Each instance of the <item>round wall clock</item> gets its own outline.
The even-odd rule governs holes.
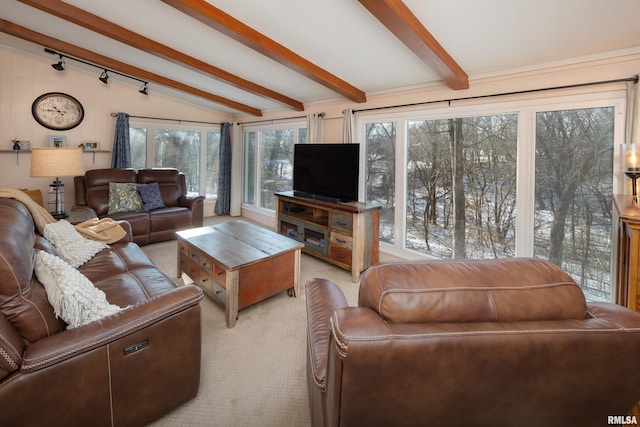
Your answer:
[[[38,123],[47,128],[55,130],[69,130],[79,125],[82,121],[84,117],[84,110],[82,104],[74,97],[64,93],[56,92],[50,92],[39,96],[34,101],[32,105],[32,112],[33,116]]]

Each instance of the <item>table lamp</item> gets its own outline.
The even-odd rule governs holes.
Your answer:
[[[65,211],[65,204],[64,185],[58,177],[82,175],[84,172],[84,168],[82,156],[82,148],[64,148],[32,148],[31,155],[31,177],[40,177],[55,178],[54,182],[50,185],[49,198],[47,205],[49,211],[55,219],[60,219],[67,218],[68,214]]]
[[[638,203],[637,188],[637,180],[640,176],[640,144],[632,143],[634,144],[622,144],[622,169],[626,176],[630,178],[632,182],[632,198],[634,203]]]

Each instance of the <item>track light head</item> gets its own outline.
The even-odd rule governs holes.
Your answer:
[[[105,69],[100,76],[99,79],[102,83],[107,84],[108,82],[109,77],[106,69]]]
[[[63,71],[65,68],[65,63],[62,55],[59,55],[59,60],[51,64],[52,68],[53,68],[58,71]]]
[[[148,84],[149,83],[145,82],[144,83],[139,90],[139,93],[146,95],[148,95]]]

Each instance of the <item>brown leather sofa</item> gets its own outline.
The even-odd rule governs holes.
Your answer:
[[[640,349],[640,314],[610,303],[586,303],[582,291],[568,275],[550,263],[536,259],[507,259],[486,261],[450,261],[402,262],[376,265],[365,272],[361,280],[357,307],[349,307],[341,289],[325,279],[311,279],[306,285],[308,324],[308,386],[313,426],[486,426],[496,427],[604,426],[611,420],[607,417],[628,415],[640,397],[640,370],[636,368]]]
[[[0,295],[0,426],[142,426],[160,417],[196,395],[199,387],[201,349],[200,301],[203,292],[193,285],[176,287],[170,279],[157,268],[136,244],[126,241],[115,242],[78,269],[104,292],[109,302],[126,308],[118,313],[74,329],[66,329],[65,323],[56,317],[43,287],[34,274],[34,253],[36,248],[55,253],[55,249],[34,230],[33,218],[24,204],[12,199],[0,198]]]
[[[75,204],[71,210],[83,217],[97,217],[101,218],[108,216],[116,220],[125,220],[130,223],[133,231],[133,241],[139,245],[175,239],[175,232],[179,230],[194,227],[201,227],[203,222],[204,196],[187,196],[186,178],[184,174],[175,169],[169,168],[150,168],[137,171],[130,169],[95,169],[86,171],[84,175],[74,177],[75,193]],[[165,207],[147,212],[122,212],[108,215],[109,205],[109,182],[150,184],[158,181]]]

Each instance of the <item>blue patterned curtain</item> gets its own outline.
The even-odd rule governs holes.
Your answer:
[[[227,215],[230,213],[231,193],[231,165],[232,159],[231,152],[230,123],[225,122],[221,124],[220,137],[219,173],[218,182],[218,189],[217,200],[214,212],[217,215]]]
[[[129,130],[129,114],[120,112],[117,115],[117,120],[115,130],[114,142],[113,146],[111,168],[132,168]]]

